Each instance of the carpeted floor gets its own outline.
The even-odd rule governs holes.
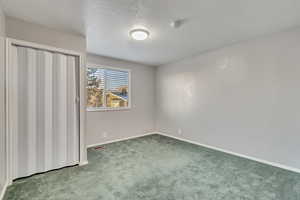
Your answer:
[[[158,135],[153,135],[106,145],[101,149],[89,149],[88,153],[89,165],[82,167],[72,167],[46,173],[19,180],[9,187],[3,200],[264,200],[300,200],[300,174],[294,173],[212,150]]]

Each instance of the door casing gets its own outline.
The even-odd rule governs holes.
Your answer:
[[[85,66],[84,54],[75,51],[67,50],[40,44],[8,38],[6,40],[6,77],[5,84],[6,93],[5,91],[6,99],[5,105],[6,119],[6,162],[7,164],[6,169],[6,173],[7,185],[11,185],[13,180],[12,176],[13,158],[12,150],[13,146],[13,141],[11,129],[10,124],[10,120],[12,120],[9,113],[11,112],[9,105],[10,101],[10,82],[8,72],[8,68],[10,67],[11,59],[12,59],[11,48],[12,45],[16,45],[33,48],[54,52],[71,55],[77,57],[79,60],[79,85],[78,83],[79,89],[79,164],[80,166],[88,164],[87,157],[87,151],[85,143],[85,132],[86,98],[85,85],[86,87]]]

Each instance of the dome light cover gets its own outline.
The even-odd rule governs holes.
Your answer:
[[[130,31],[130,35],[134,40],[141,41],[146,40],[149,36],[150,35],[149,31],[148,31],[144,29],[134,29]]]

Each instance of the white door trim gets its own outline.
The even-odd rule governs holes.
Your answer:
[[[10,38],[7,38],[6,41],[6,97],[6,143],[7,167],[7,179],[8,185],[11,185],[13,180],[12,177],[12,162],[13,158],[12,145],[13,138],[12,137],[10,123],[8,123],[12,120],[9,114],[12,111],[13,107],[10,107],[9,102],[12,100],[10,99],[11,93],[10,95],[11,90],[9,89],[10,85],[9,83],[10,81],[8,71],[11,61],[11,46],[16,45],[34,48],[54,52],[75,56],[79,58],[79,94],[80,98],[79,113],[79,127],[80,125],[79,134],[79,165],[83,165],[87,164],[87,154],[85,142],[85,119],[86,111],[85,105],[86,97],[85,88],[86,84],[85,71],[85,62],[84,58],[85,58],[84,54],[74,51],[57,48],[45,45],[38,44]]]

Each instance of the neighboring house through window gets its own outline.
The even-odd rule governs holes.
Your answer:
[[[100,67],[87,67],[87,107],[88,111],[107,110],[111,110],[126,109],[130,108],[131,99],[130,98],[130,70],[112,68]]]

